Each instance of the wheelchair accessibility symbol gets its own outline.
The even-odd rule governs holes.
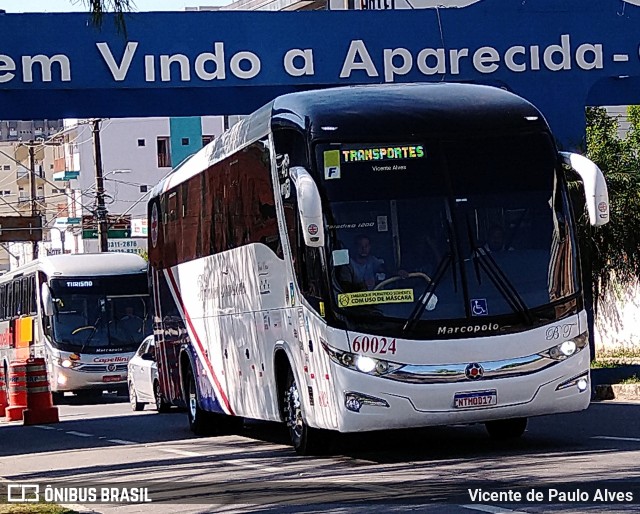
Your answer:
[[[487,299],[471,299],[471,310],[473,316],[487,316],[488,314]]]

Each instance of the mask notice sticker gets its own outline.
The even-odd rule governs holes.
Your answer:
[[[414,301],[413,289],[400,289],[396,290],[391,290],[369,291],[338,294],[338,305],[343,308],[388,303],[406,303]]]

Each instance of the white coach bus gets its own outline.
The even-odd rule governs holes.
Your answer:
[[[186,406],[192,431],[230,430],[243,417],[287,422],[295,450],[304,454],[320,450],[327,431],[348,432],[482,422],[493,437],[520,437],[530,416],[586,409],[590,400],[588,336],[575,233],[564,168],[571,165],[584,182],[589,219],[594,226],[607,223],[609,211],[606,183],[598,167],[582,156],[558,152],[546,121],[533,105],[512,93],[483,85],[439,84],[356,86],[283,95],[246,118],[185,162],[155,187],[149,204],[150,254],[161,387],[164,400]]]
[[[47,361],[48,375],[54,397],[69,391],[88,397],[98,396],[105,390],[127,391],[127,363],[145,336],[152,332],[146,262],[139,255],[120,253],[78,254],[42,257],[0,277],[0,360],[7,384],[9,364],[14,360],[43,356]]]

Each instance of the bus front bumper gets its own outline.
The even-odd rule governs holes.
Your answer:
[[[93,372],[79,371],[69,368],[65,368],[54,366],[51,371],[49,379],[52,392],[65,392],[81,390],[110,390],[123,389],[127,387],[127,371],[101,372]]]
[[[350,432],[474,423],[503,419],[526,417],[584,410],[590,404],[591,390],[589,371],[589,351],[583,351],[573,357],[540,371],[526,375],[499,379],[430,384],[409,384],[364,374],[332,364],[332,370],[338,386],[336,392],[339,412],[337,429],[341,432]],[[492,397],[490,405],[456,407],[456,398],[466,395]]]

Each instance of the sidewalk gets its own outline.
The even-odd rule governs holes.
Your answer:
[[[640,359],[634,359],[629,361],[625,361],[622,365],[614,368],[597,368],[591,369],[592,393],[592,399],[595,401],[619,399],[622,400],[640,400],[640,383],[622,384],[618,382],[635,375],[640,376]],[[620,362],[619,358],[614,360],[614,362]]]

